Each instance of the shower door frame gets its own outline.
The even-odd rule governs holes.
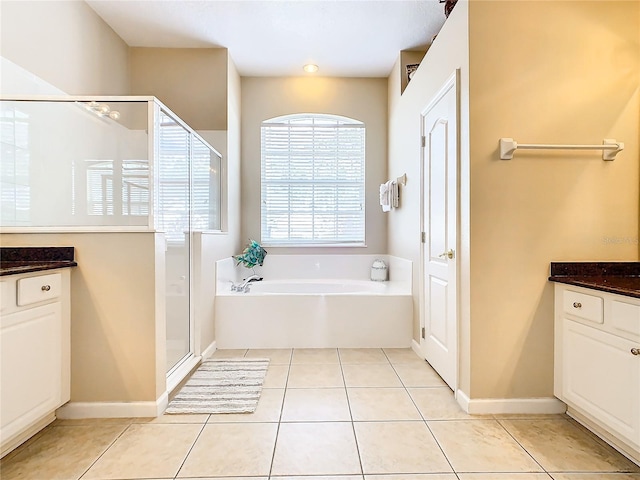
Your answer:
[[[196,356],[196,331],[198,327],[195,320],[195,314],[193,289],[194,283],[193,273],[194,269],[193,254],[193,233],[191,209],[192,191],[192,168],[189,164],[189,206],[188,245],[189,249],[188,268],[188,279],[189,351],[175,364],[169,368],[167,357],[168,340],[166,336],[168,318],[166,310],[167,303],[166,280],[166,264],[167,242],[166,237],[162,233],[164,251],[165,283],[162,287],[166,289],[162,293],[164,298],[164,335],[164,361],[166,376],[166,389],[168,393],[175,389],[196,365],[200,360],[200,356]],[[176,123],[186,130],[188,135],[199,135],[169,108],[153,96],[153,101],[149,102],[149,149],[152,158],[150,162],[152,170],[150,174],[155,179],[151,184],[155,187],[158,183],[158,170],[160,119],[161,112],[172,118]],[[154,208],[150,209],[149,221],[151,228],[155,228],[156,220],[155,210],[158,206],[157,195],[155,190],[149,194],[152,199]],[[188,155],[191,156],[191,140],[190,138]]]

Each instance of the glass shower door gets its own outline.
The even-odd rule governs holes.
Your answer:
[[[165,232],[166,244],[165,262],[166,266],[166,339],[167,373],[192,352],[190,303],[191,247],[190,220],[190,132],[161,110],[158,133],[157,194],[156,224],[157,230]]]

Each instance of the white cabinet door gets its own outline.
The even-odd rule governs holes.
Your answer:
[[[563,400],[572,403],[597,419],[621,436],[636,446],[640,446],[640,357],[631,353],[633,347],[638,347],[637,343],[568,319],[563,318],[562,375],[563,381],[562,390]]]
[[[2,441],[9,439],[40,418],[58,407],[61,401],[62,367],[63,356],[62,349],[62,309],[60,301],[0,317],[0,372],[2,381],[0,383],[0,436]]]

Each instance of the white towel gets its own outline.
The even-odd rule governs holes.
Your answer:
[[[380,185],[379,189],[380,199],[380,203],[383,212],[387,212],[391,210],[391,195],[392,183],[393,182],[389,181]]]
[[[390,203],[393,208],[398,208],[399,206],[399,187],[397,182],[393,180],[392,185],[392,187],[390,191],[391,197],[391,199]]]

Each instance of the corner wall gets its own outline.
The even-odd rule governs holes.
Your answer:
[[[156,351],[157,334],[164,340],[164,323],[156,325],[155,296],[155,233],[118,233],[113,233],[1,234],[2,246],[74,246],[78,266],[71,268],[71,402],[149,402],[154,403],[165,387],[165,371],[160,372],[162,381],[158,382],[157,364],[164,368],[165,361],[156,362],[156,355],[165,356],[164,350]]]
[[[0,55],[70,95],[125,95],[129,93],[128,46],[84,1],[4,1],[0,2]],[[10,91],[16,94],[41,93],[31,91]]]
[[[227,130],[227,73],[228,50],[224,48],[150,48],[130,47],[129,52],[129,66],[131,77],[130,95],[155,96],[165,104],[195,130]]]
[[[468,280],[469,250],[469,167],[468,138],[469,132],[468,119],[469,91],[468,22],[468,2],[463,0],[458,3],[426,54],[414,75],[401,96],[402,67],[400,57],[389,78],[389,177],[395,177],[407,173],[407,185],[402,188],[402,207],[389,213],[388,221],[389,254],[413,261],[413,297],[414,305],[413,338],[419,343],[420,309],[420,277],[421,245],[420,241],[421,205],[421,113],[456,69],[460,68],[460,136],[461,140],[460,161],[460,227],[459,236],[460,246],[457,256],[460,269],[459,286],[460,342],[459,346],[460,358],[459,387],[468,394],[469,380],[468,335],[469,315],[469,284]]]
[[[196,340],[199,344],[196,348],[196,354],[202,354],[215,340],[214,314],[216,283],[216,261],[226,258],[241,252],[240,223],[241,212],[240,149],[241,81],[233,60],[228,56],[227,98],[227,119],[226,146],[223,154],[224,174],[226,189],[222,194],[225,213],[223,217],[223,233],[205,232],[196,235],[195,247],[199,250],[200,263],[194,266],[195,277],[194,281],[195,293],[195,314],[200,326],[200,338]]]
[[[638,260],[640,96],[640,3],[624,1],[518,1],[471,1],[469,9],[470,81],[471,237],[471,398],[524,398],[553,396],[553,287],[546,279],[551,261]],[[517,151],[512,161],[500,161],[497,149],[500,137],[511,137],[522,143],[599,144],[606,137],[625,142],[625,148],[612,163],[603,161],[599,152]]]
[[[386,155],[387,151],[387,78],[269,77],[242,77],[243,106],[242,111],[242,238],[245,243],[251,238],[260,241],[261,197],[261,123],[269,118],[296,113],[324,113],[345,116],[364,122],[366,129],[366,178],[365,182],[366,210],[366,247],[330,247],[326,248],[308,247],[303,248],[305,254],[322,253],[340,254],[377,253],[387,253],[386,227],[388,214],[383,213],[379,204],[379,185],[387,181]],[[270,247],[269,253],[301,253],[301,248]]]

